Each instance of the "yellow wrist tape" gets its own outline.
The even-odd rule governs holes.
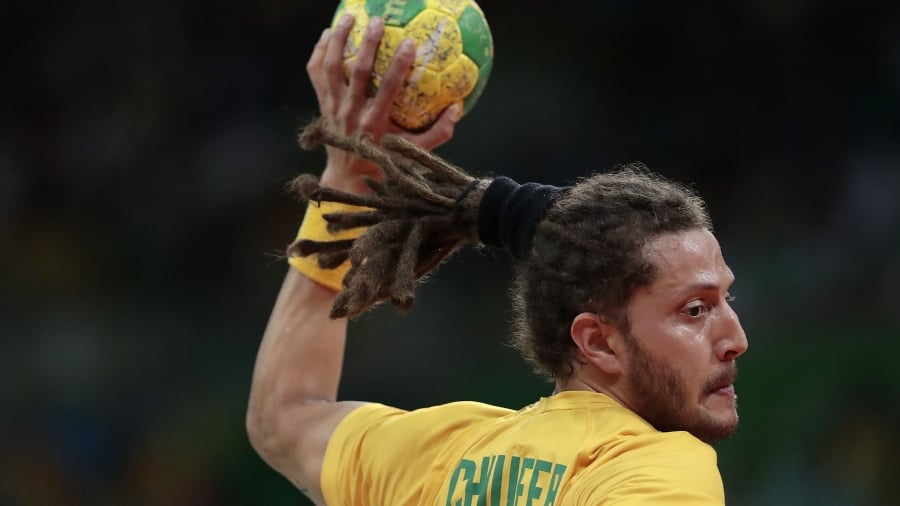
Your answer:
[[[310,201],[297,236],[297,240],[304,239],[316,241],[329,241],[351,239],[359,237],[367,229],[363,227],[339,231],[333,234],[327,230],[327,223],[322,215],[326,214],[344,212],[359,212],[370,211],[370,208],[331,202],[318,202]],[[319,267],[316,254],[304,257],[293,256],[288,259],[289,264],[309,278],[318,283],[335,291],[340,291],[342,287],[342,281],[350,266],[350,262],[346,261],[334,269],[323,269]]]

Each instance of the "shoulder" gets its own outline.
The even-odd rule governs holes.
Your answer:
[[[650,430],[642,433],[630,435],[623,435],[620,439],[618,445],[621,449],[626,450],[637,460],[659,461],[663,463],[672,464],[688,460],[696,463],[715,466],[717,458],[714,448],[687,432],[682,431],[662,432]]]
[[[321,479],[323,493],[329,504],[355,503],[349,497],[366,497],[380,504],[411,504],[399,497],[417,496],[423,485],[424,473],[452,443],[467,433],[465,429],[484,421],[501,418],[512,412],[507,409],[475,402],[454,402],[410,411],[375,403],[366,404],[349,413],[339,424],[332,435],[326,451]]]
[[[409,411],[376,403],[369,403],[355,410],[342,420],[336,431],[336,435],[347,431],[355,433],[362,431],[388,431],[412,429],[418,427],[442,428],[449,431],[461,425],[467,425],[484,420],[500,418],[515,413],[510,409],[472,401],[460,401],[417,409]]]
[[[420,437],[427,437],[427,433],[435,437],[441,437],[456,430],[483,421],[497,419],[515,413],[509,409],[477,402],[461,401],[417,409],[410,411],[377,403],[368,403],[348,414],[337,426],[331,438],[336,441],[357,440],[361,441],[368,438],[408,440],[410,435],[414,434]]]
[[[724,490],[717,464],[715,449],[686,432],[660,432],[652,430],[636,434],[623,434],[613,442],[589,465],[582,469],[572,486],[578,489],[576,496],[592,499],[603,498],[605,504],[641,504],[652,500],[660,504],[724,504]]]

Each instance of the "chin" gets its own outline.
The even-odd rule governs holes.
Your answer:
[[[714,443],[725,439],[732,435],[737,428],[739,419],[736,410],[733,409],[726,413],[715,414],[704,412],[700,418],[690,431],[694,436],[707,443]]]

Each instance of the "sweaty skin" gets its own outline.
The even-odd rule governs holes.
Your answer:
[[[723,259],[718,242],[710,231],[699,229],[660,236],[648,243],[643,251],[656,270],[656,276],[652,284],[637,289],[627,305],[628,328],[614,325],[600,315],[585,313],[576,316],[572,326],[572,337],[580,352],[575,375],[558,385],[557,391],[585,389],[605,393],[640,415],[659,430],[686,430],[705,442],[718,441],[731,434],[738,424],[737,405],[733,385],[737,375],[736,359],[747,350],[748,343],[738,318],[729,303],[732,298],[728,292],[735,278]]]

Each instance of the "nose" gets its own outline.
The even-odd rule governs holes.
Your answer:
[[[724,362],[733,361],[747,350],[749,345],[744,331],[742,327],[737,314],[729,304],[725,303],[721,306],[722,312],[720,315],[718,328],[716,330],[718,337],[715,344],[715,351],[718,359]]]

